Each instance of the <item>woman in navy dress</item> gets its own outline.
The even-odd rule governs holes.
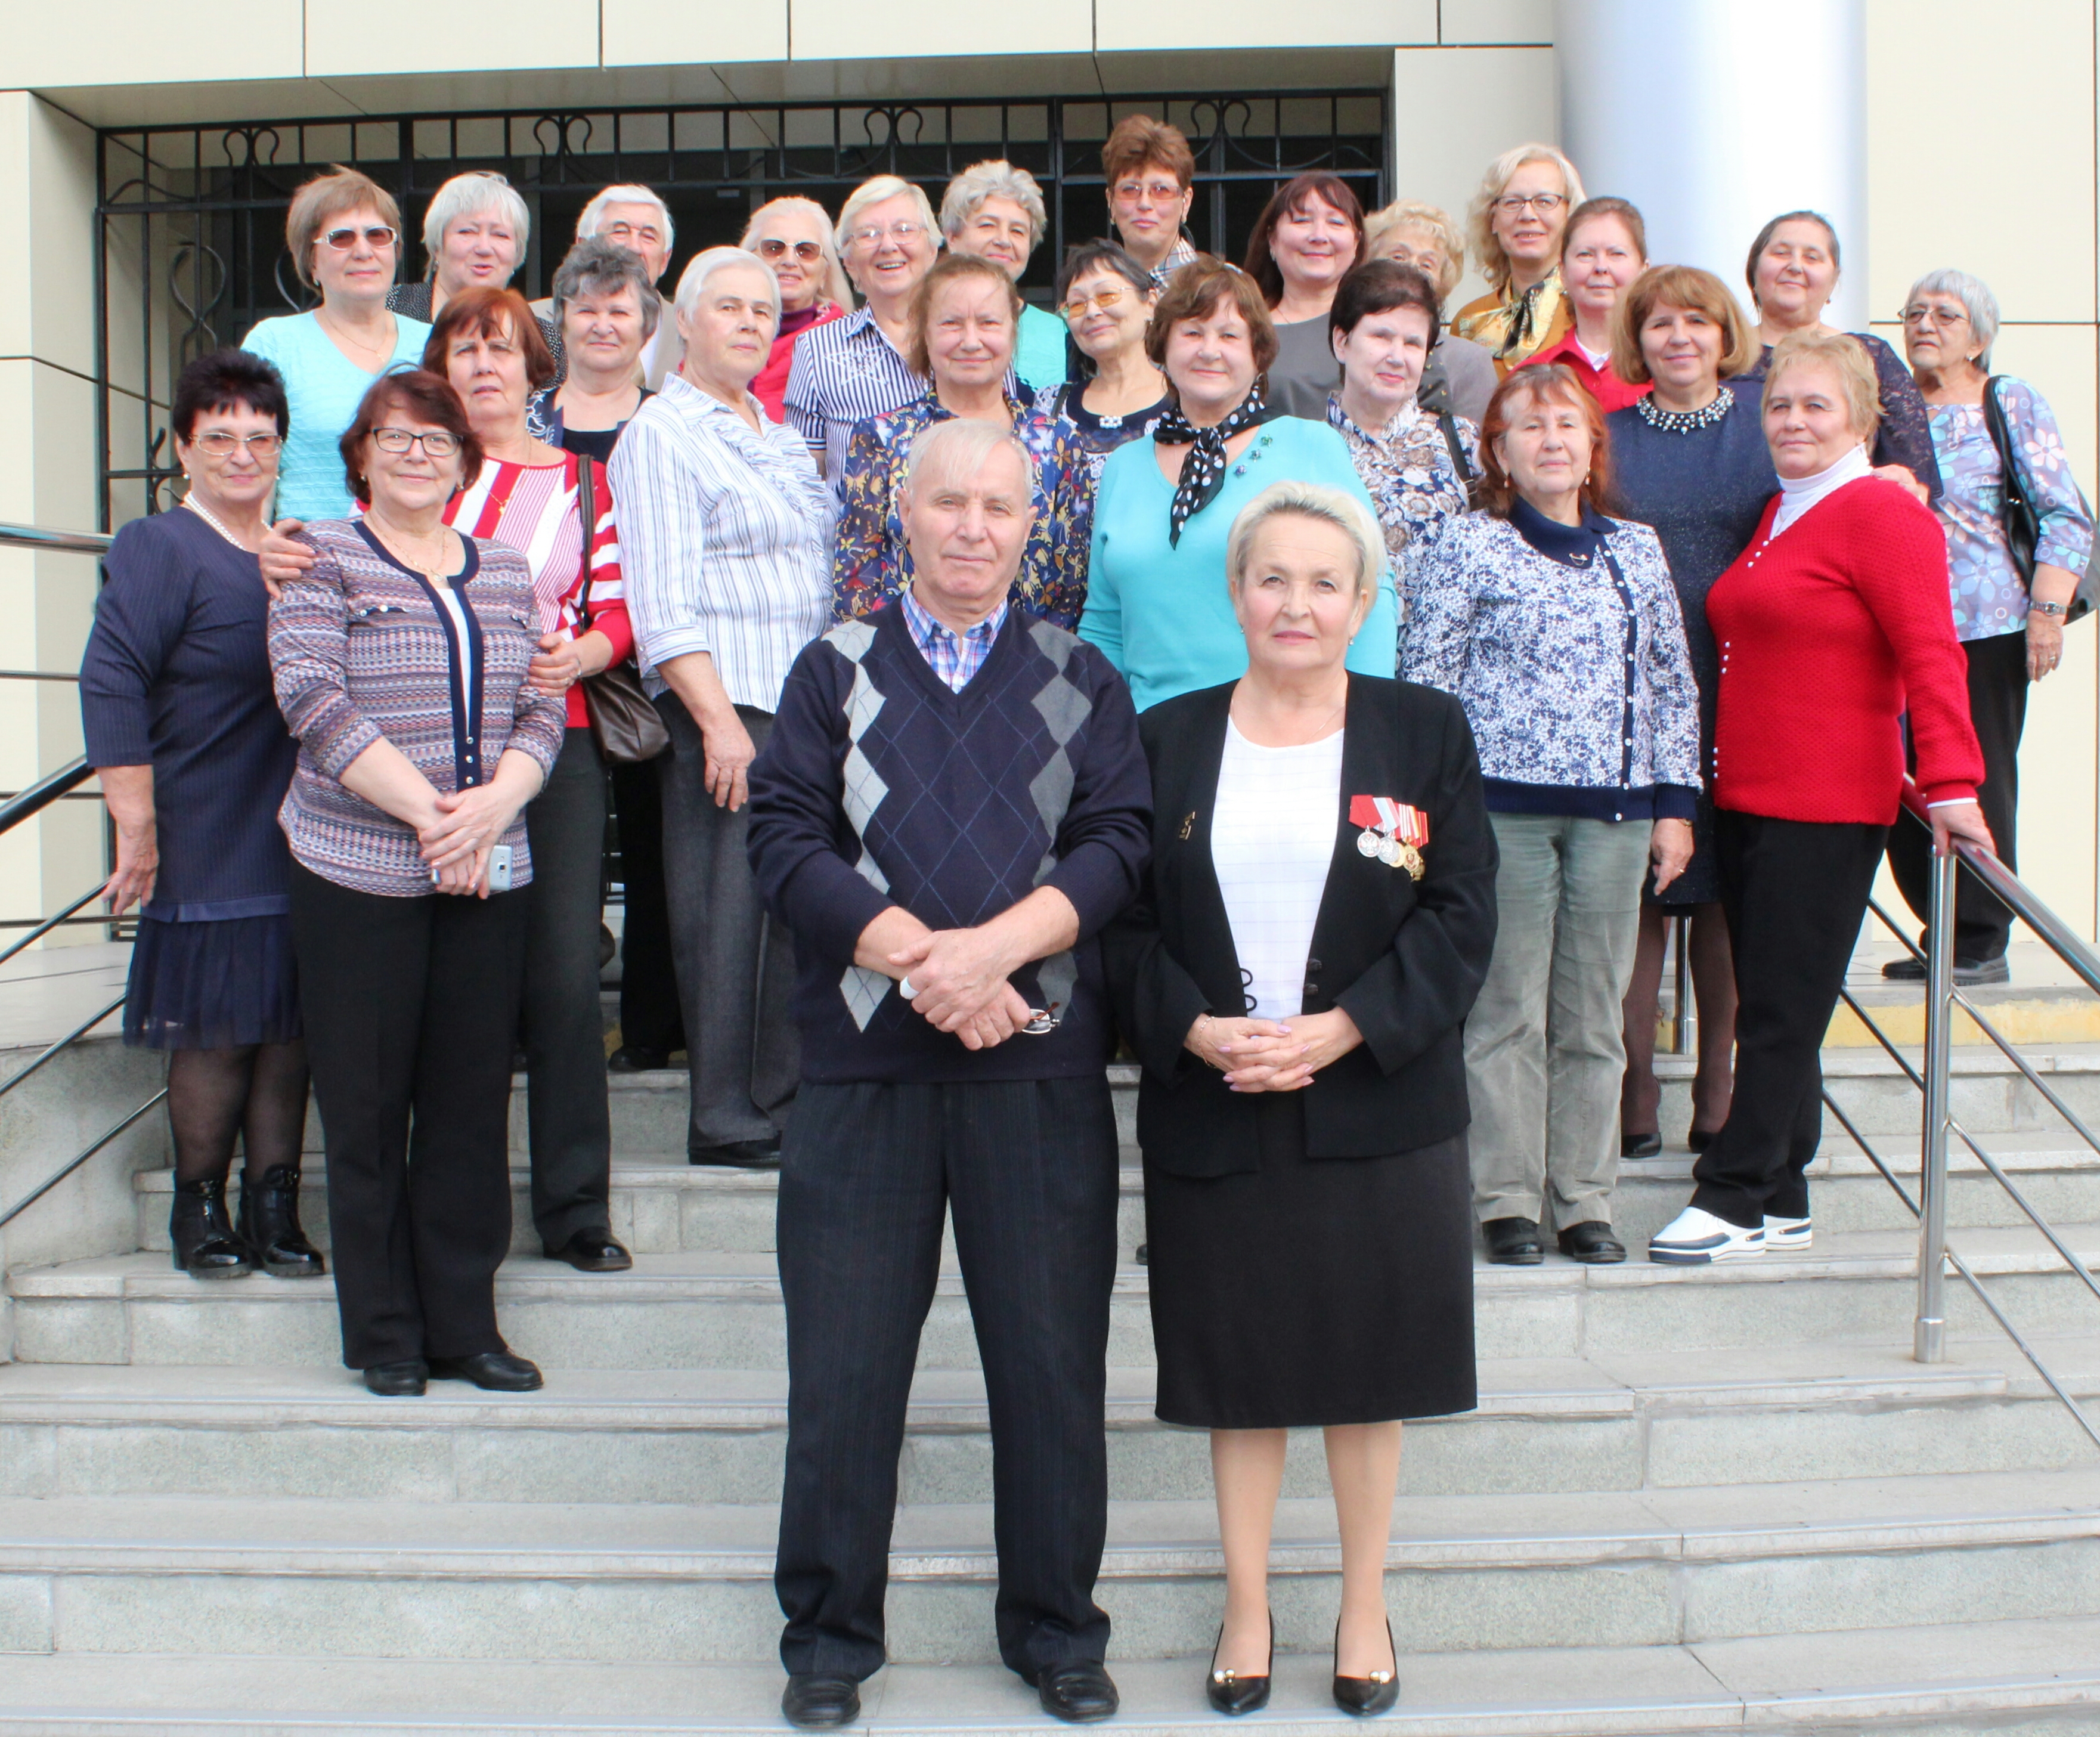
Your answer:
[[[193,360],[178,380],[171,417],[176,455],[190,486],[181,507],[126,524],[116,537],[80,674],[86,756],[98,769],[117,835],[117,865],[105,892],[112,915],[140,906],[124,1019],[126,1044],[170,1051],[167,1103],[178,1169],[170,1229],[175,1267],[200,1278],[320,1276],[324,1263],[302,1232],[297,1210],[308,1080],[289,934],[289,857],[276,813],[293,774],[297,747],[276,705],[264,637],[267,603],[257,556],[289,420],[285,387],[269,362],[228,349]],[[225,1193],[236,1135],[243,1137],[245,1165],[237,1224]]]

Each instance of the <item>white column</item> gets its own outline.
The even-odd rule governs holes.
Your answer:
[[[1654,261],[1698,265],[1718,273],[1749,307],[1743,270],[1749,245],[1766,219],[1785,209],[1815,209],[1833,221],[1842,243],[1843,270],[1827,320],[1843,329],[1864,329],[1868,316],[1864,0],[1555,0],[1564,143],[1591,194],[1625,196],[1643,210]]]

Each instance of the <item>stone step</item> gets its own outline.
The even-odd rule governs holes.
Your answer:
[[[434,1504],[248,1498],[0,1500],[0,1647],[24,1651],[757,1664],[775,1657],[779,1616],[771,1580],[778,1519],[768,1506]],[[2100,1469],[2092,1468],[1599,1494],[1401,1498],[1396,1506],[1387,1598],[1407,1647],[1435,1651],[1678,1644],[1886,1626],[2088,1616],[2100,1563]],[[1211,1502],[1112,1503],[1099,1598],[1116,1623],[1118,1657],[1183,1659],[1206,1651],[1214,1637],[1223,1571]],[[991,1662],[994,1566],[988,1506],[902,1507],[893,1545],[888,1604],[889,1656],[900,1663]],[[1309,1647],[1330,1633],[1339,1581],[1331,1503],[1290,1499],[1276,1518],[1273,1602],[1286,1646]]]
[[[1657,1267],[1638,1259],[1617,1267],[1583,1267],[1554,1254],[1536,1268],[1476,1266],[1476,1350],[1481,1357],[1567,1357],[1601,1351],[1664,1351],[1829,1342],[1908,1343],[1915,1310],[1915,1235],[1880,1231],[1823,1233],[1814,1248],[1713,1267]],[[16,1271],[9,1276],[16,1359],[29,1363],[335,1364],[341,1355],[331,1280],[196,1281],[171,1268],[165,1255],[142,1253]],[[779,1369],[785,1358],[779,1285],[773,1258],[761,1252],[640,1255],[630,1272],[587,1276],[536,1257],[513,1258],[498,1275],[497,1301],[508,1342],[549,1369]],[[2100,1324],[2100,1303],[2032,1231],[1979,1228],[1952,1239],[2023,1331],[2080,1334]],[[973,1369],[977,1352],[958,1272],[943,1271],[920,1347],[922,1368]],[[1152,1362],[1145,1268],[1125,1265],[1114,1280],[1109,1362],[1131,1368]],[[1950,1280],[1948,1320],[1955,1334],[1981,1336],[1995,1329],[1965,1288]],[[2089,1268],[2100,1258],[2100,1224],[2059,1227]]]
[[[723,1503],[775,1501],[784,1465],[787,1380],[780,1370],[566,1371],[536,1395],[492,1395],[443,1382],[420,1400],[376,1400],[343,1369],[19,1364],[0,1369],[0,1494],[22,1497],[327,1495],[416,1502],[677,1502],[698,1492]],[[1482,1363],[1476,1412],[1408,1426],[1401,1488],[1422,1497],[1673,1488],[1718,1484],[2087,1466],[2093,1444],[2003,1338],[1957,1342],[1948,1364],[1921,1366],[1896,1350],[1871,1347],[1777,1347],[1688,1359],[1678,1352]],[[901,1466],[901,1500],[917,1505],[989,1501],[990,1445],[982,1378],[970,1371],[927,1371],[916,1379]],[[1122,1499],[1204,1501],[1212,1490],[1206,1435],[1156,1422],[1149,1369],[1111,1369],[1106,1413],[1110,1492]],[[2040,1354],[2076,1395],[2100,1395],[2100,1333],[2078,1340],[2041,1340]],[[1286,1493],[1313,1497],[1327,1488],[1317,1436],[1293,1436]]]
[[[1670,1737],[1758,1729],[1909,1734],[2090,1732],[2100,1718],[2100,1620],[2045,1618],[1684,1642],[1515,1651],[1420,1650],[1401,1637],[1401,1704],[1376,1727],[1399,1737]],[[704,1733],[712,1737],[779,1737],[781,1674],[777,1666],[647,1663],[507,1663],[499,1670],[476,1660],[88,1655],[68,1653],[9,1659],[9,1706],[0,1708],[0,1732],[16,1737],[91,1737],[150,1729],[183,1737],[275,1737],[289,1729],[312,1733],[502,1734],[502,1737],[567,1737],[571,1732]],[[997,1665],[898,1665],[864,1683],[859,1731],[1008,1737],[1058,1730],[1019,1679]],[[1126,1659],[1112,1641],[1110,1663],[1123,1700],[1112,1730],[1165,1737],[1218,1730],[1201,1697],[1207,1651],[1167,1660]],[[1331,1706],[1323,1635],[1282,1636],[1271,1708],[1248,1722],[1279,1737],[1328,1737],[1361,1726]]]

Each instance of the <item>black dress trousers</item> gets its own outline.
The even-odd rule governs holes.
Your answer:
[[[622,1043],[670,1054],[686,1047],[674,966],[665,889],[663,809],[658,765],[652,762],[613,764],[610,780],[618,832],[624,897],[620,964],[620,1022]]]
[[[920,1332],[936,1288],[945,1219],[950,1211],[990,1402],[999,1582],[995,1620],[1002,1660],[1027,1679],[1064,1660],[1104,1659],[1110,1622],[1092,1598],[1106,1534],[1105,1386],[1118,1182],[1114,1119],[1104,1074],[1085,1078],[1012,1082],[805,1084],[795,1103],[784,1138],[776,1243],[787,1316],[790,1378],[789,1439],[774,1583],[786,1620],[780,1654],[787,1670],[866,1678],[885,1662],[884,1598],[906,1412]]]
[[[489,896],[385,897],[351,890],[294,865],[292,868],[292,920],[314,1094],[323,1123],[333,1267],[346,1365],[357,1369],[416,1358],[461,1357],[506,1348],[496,1325],[492,1285],[511,1235],[507,1131],[513,1047],[519,1007],[527,916],[523,891]]]
[[[1820,1051],[1860,932],[1889,828],[1877,825],[1796,822],[1721,810],[1716,814],[1715,841],[1723,908],[1733,949],[1737,990],[1736,1087],[1727,1120],[1695,1166],[1692,1205],[1740,1228],[1757,1228],[1766,1215],[1802,1219],[1811,1215],[1804,1172],[1815,1156],[1821,1126]]]

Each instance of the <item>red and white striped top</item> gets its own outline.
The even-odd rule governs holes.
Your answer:
[[[476,538],[501,543],[523,555],[531,571],[541,633],[574,637],[590,627],[606,635],[612,645],[615,665],[632,655],[633,637],[627,612],[613,499],[604,466],[594,466],[596,523],[592,549],[589,621],[585,624],[578,610],[582,572],[577,456],[565,452],[559,464],[531,465],[492,459],[484,461],[477,478],[451,502],[444,514],[447,523]],[[587,727],[589,720],[580,686],[567,694],[568,727]]]

